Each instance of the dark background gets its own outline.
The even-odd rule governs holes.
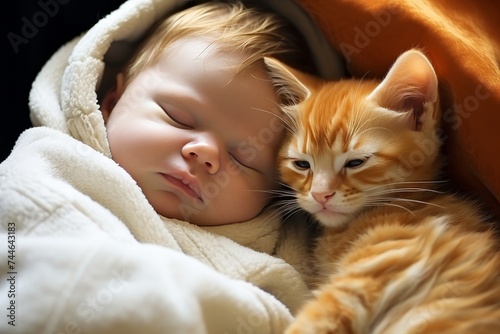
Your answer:
[[[2,39],[3,59],[7,59],[3,66],[7,74],[3,76],[2,99],[0,125],[0,162],[6,159],[20,133],[31,125],[29,118],[28,99],[31,84],[44,64],[57,49],[65,43],[91,27],[101,18],[120,6],[125,0],[22,0],[9,2],[5,1],[1,4]],[[9,37],[17,36],[23,41],[15,47]],[[36,29],[29,30],[29,24]]]

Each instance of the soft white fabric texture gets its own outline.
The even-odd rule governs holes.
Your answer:
[[[157,20],[186,2],[178,0],[130,0],[99,22],[88,32],[65,45],[51,58],[35,80],[30,97],[31,119],[35,127],[22,133],[10,157],[0,164],[0,218],[2,249],[7,250],[5,245],[9,223],[15,223],[16,327],[9,326],[5,318],[0,324],[1,333],[281,333],[292,319],[293,314],[309,294],[299,271],[304,270],[305,241],[307,226],[283,224],[271,211],[245,223],[203,228],[157,215],[131,177],[111,159],[104,123],[99,107],[97,90],[105,78],[105,69],[112,72],[113,62],[119,63],[121,53],[115,50],[127,50]],[[7,281],[9,269],[5,259],[1,263],[0,293],[3,301],[10,287]]]

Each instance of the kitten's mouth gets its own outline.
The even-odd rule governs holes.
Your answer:
[[[316,203],[320,205],[317,208],[317,213],[321,213],[335,215],[340,215],[347,216],[350,214],[349,213],[339,209],[336,205],[334,205],[327,203],[324,204]]]
[[[337,216],[348,216],[348,213],[342,212],[335,210],[330,209],[325,207],[324,207],[318,211],[317,214],[319,213],[333,216],[339,215]]]
[[[323,208],[314,214],[315,218],[325,226],[333,228],[341,228],[345,226],[345,225],[351,218],[350,214],[342,212],[336,211],[331,210],[326,208]]]

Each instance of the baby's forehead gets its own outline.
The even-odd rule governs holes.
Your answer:
[[[173,49],[163,55],[159,61],[159,71],[155,72],[160,82],[164,82],[166,95],[174,98],[179,101],[180,109],[189,110],[195,124],[215,132],[233,150],[245,150],[246,156],[251,157],[264,166],[274,165],[274,161],[283,133],[284,126],[280,109],[278,105],[275,88],[267,72],[263,61],[241,68],[248,56],[243,52],[231,53],[225,52],[221,53],[217,44],[213,44],[210,39],[183,39],[174,44]]]

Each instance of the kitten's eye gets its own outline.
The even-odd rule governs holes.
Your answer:
[[[309,162],[302,160],[296,160],[298,161],[293,161],[293,165],[298,169],[301,170],[305,170],[310,169],[310,165]]]
[[[350,160],[345,163],[344,167],[349,168],[354,168],[359,167],[364,164],[367,160],[368,159],[352,159],[354,160]]]

